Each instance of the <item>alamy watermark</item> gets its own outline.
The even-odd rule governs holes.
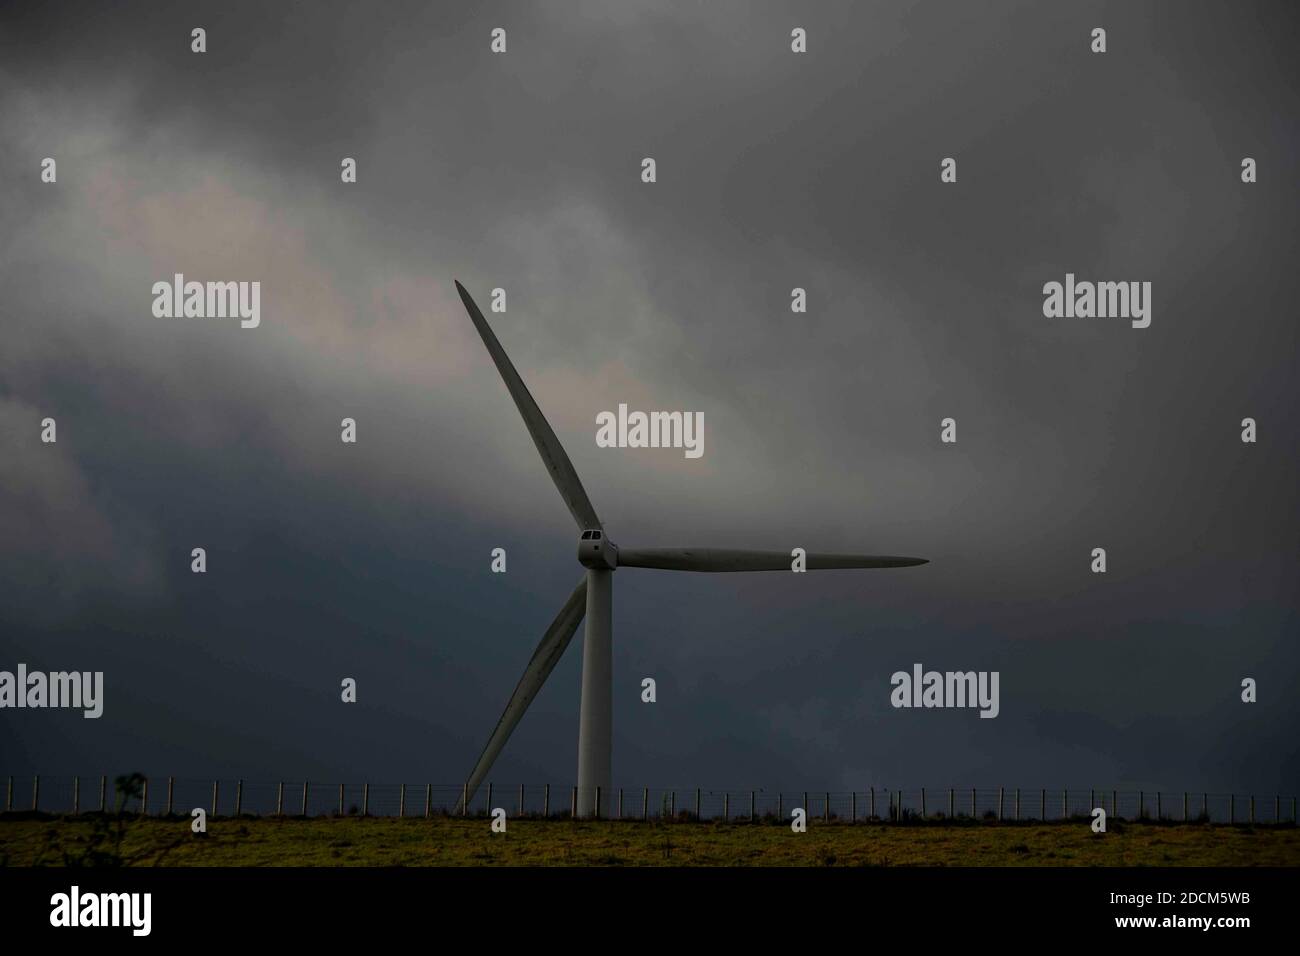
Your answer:
[[[260,323],[260,281],[212,282],[185,281],[183,274],[176,273],[172,282],[161,280],[153,284],[151,293],[155,296],[152,308],[153,316],[160,318],[217,318],[238,317],[242,328],[256,328]]]
[[[891,684],[894,688],[889,697],[894,708],[926,708],[939,707],[950,708],[979,707],[981,718],[997,718],[999,711],[999,671],[982,671],[952,672],[924,671],[921,663],[914,663],[911,673],[899,671],[891,675]]]
[[[697,459],[703,455],[703,412],[656,412],[628,411],[627,403],[620,403],[617,412],[603,411],[596,415],[597,432],[596,441],[597,447],[644,448],[682,448],[687,459]]]
[[[25,663],[18,663],[16,672],[0,671],[0,708],[78,708],[84,710],[83,717],[89,719],[99,718],[103,712],[103,672],[52,672],[28,671]]]

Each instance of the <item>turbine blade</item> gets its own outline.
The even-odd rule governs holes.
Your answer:
[[[581,530],[604,528],[583,487],[571,461],[473,299],[464,287],[456,280],[455,285],[469,314],[515,403],[555,485]]]
[[[682,571],[715,572],[764,571],[791,571],[793,558],[789,552],[734,549],[631,549],[620,547],[618,553],[618,566]],[[806,555],[806,570],[889,568],[915,566],[928,563],[928,559],[911,557],[820,553],[811,552]]]
[[[471,800],[526,710],[565,651],[584,616],[587,584],[585,575],[548,629],[533,654],[502,715],[467,781],[467,790],[464,797]]]

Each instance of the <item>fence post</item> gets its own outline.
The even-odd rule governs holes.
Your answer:
[[[976,792],[976,788],[972,787],[971,792],[971,813],[972,819],[977,819]]]
[[[700,788],[696,788],[695,795],[695,815],[698,820],[701,814],[701,792]]]
[[[219,781],[214,779],[213,786],[211,817],[217,817],[217,813],[219,794]]]
[[[674,818],[676,817],[675,802],[675,789],[670,792],[670,816]]]
[[[1018,823],[1020,819],[1020,807],[1021,803],[1020,798],[1020,788],[1016,788],[1015,793],[1015,819]]]
[[[1255,798],[1252,793],[1249,798],[1249,823],[1253,825],[1255,821]]]
[[[926,796],[925,789],[923,786],[920,791],[921,811],[921,817],[923,820],[926,816]]]
[[[724,792],[723,804],[724,816],[724,822],[729,822],[729,791]]]
[[[525,784],[520,784],[519,805],[519,815],[522,819],[524,815],[525,809]]]
[[[623,818],[624,794],[624,788],[620,787],[618,791],[617,819],[622,820]]]
[[[463,782],[462,789],[462,804],[461,802],[462,812],[461,814],[463,818],[468,815],[468,784]]]
[[[829,822],[830,817],[829,808],[829,792],[826,791],[824,801],[824,822]]]
[[[302,816],[306,817],[308,810],[308,793],[309,785],[307,780],[304,779],[302,795],[302,805],[301,810]]]
[[[1088,808],[1089,811],[1096,808],[1095,789],[1090,789],[1090,794]]]
[[[802,807],[805,814],[805,818],[807,817],[809,809],[808,793],[805,791],[803,794],[803,798]]]
[[[1068,788],[1063,789],[1063,814],[1062,819],[1067,821],[1069,817],[1068,812]]]
[[[1182,814],[1182,821],[1187,823],[1188,815],[1188,795],[1185,791],[1183,795]]]
[[[33,784],[32,810],[35,811],[38,809],[39,790],[39,776],[35,774]]]
[[[363,817],[368,815],[368,796],[369,784],[367,782],[363,784],[363,796],[362,815]],[[489,802],[490,800],[490,796],[491,786],[489,783]]]
[[[283,816],[283,791],[284,785],[283,781],[278,781],[277,788],[276,813],[277,817]]]
[[[856,824],[856,791],[851,792],[851,822]],[[752,796],[751,798],[751,818],[752,816]]]
[[[107,776],[102,774],[101,778],[99,812],[104,813],[106,809],[106,796]]]
[[[173,813],[174,805],[174,777],[170,776],[168,778],[166,805],[166,816],[170,817]]]
[[[236,798],[235,805],[235,816],[237,817],[241,815],[242,805],[242,778],[237,780]],[[147,780],[146,782],[146,794],[147,792]]]
[[[406,800],[406,785],[403,783],[399,785],[399,819],[404,817],[405,804]]]
[[[1040,790],[1040,822],[1046,822],[1045,803],[1045,788]]]
[[[643,788],[643,815],[642,817],[643,821],[648,821],[648,787]]]
[[[1158,822],[1163,817],[1162,803],[1162,795],[1160,790],[1156,791],[1157,803],[1157,813],[1156,818]]]
[[[147,815],[148,789],[148,779],[147,777],[142,780],[141,802],[140,813],[142,816]]]
[[[1208,793],[1204,792],[1203,793],[1202,815],[1206,817],[1208,822]]]
[[[1141,820],[1145,812],[1144,797],[1144,791],[1139,790],[1138,820]]]
[[[543,804],[544,802],[543,811],[543,817],[549,817],[549,783],[544,785]]]
[[[1111,816],[1118,819],[1117,806],[1117,789],[1112,789],[1112,803]]]
[[[572,787],[571,796],[571,819],[576,819],[577,791],[576,785]]]
[[[11,812],[13,809],[13,794],[14,790],[13,781],[13,777],[11,774],[7,780],[6,803],[6,812]]]
[[[869,818],[872,818],[876,817],[874,786],[869,787]]]
[[[491,815],[492,807],[493,786],[491,782],[488,783],[486,795],[486,809],[489,815]]]
[[[346,811],[345,804],[345,784],[341,783],[339,785],[338,806],[337,815],[341,817],[345,815]]]
[[[998,805],[998,821],[1002,823],[1004,815],[1004,787],[1000,786],[999,788]]]
[[[424,818],[428,820],[431,816],[431,809],[432,787],[431,783],[426,783],[426,795],[424,813]]]
[[[595,789],[594,802],[594,816],[596,819],[600,819],[602,814],[601,799],[602,795],[602,789],[600,785],[597,785]]]
[[[778,805],[777,814],[778,820],[783,819],[783,794],[780,792],[778,792]]]
[[[955,799],[955,789],[950,787],[948,791],[948,817],[950,820],[954,817]]]
[[[750,797],[750,806],[749,821],[752,825],[755,821],[755,791],[751,790]]]
[[[1235,794],[1230,794],[1230,824],[1235,824]]]

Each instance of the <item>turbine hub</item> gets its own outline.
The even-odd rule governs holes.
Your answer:
[[[578,559],[583,566],[592,569],[611,571],[617,569],[618,547],[607,538],[600,528],[583,531],[579,542]]]

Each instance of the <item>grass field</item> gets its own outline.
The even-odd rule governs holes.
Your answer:
[[[1111,823],[1106,835],[1092,834],[1087,821],[1047,824],[885,825],[811,824],[806,833],[794,834],[788,826],[709,823],[578,822],[528,819],[509,820],[506,834],[492,833],[487,819],[301,818],[211,819],[206,835],[191,834],[189,818],[159,819],[26,817],[0,818],[0,864],[11,866],[740,866],[1300,866],[1300,831],[1293,827]]]

